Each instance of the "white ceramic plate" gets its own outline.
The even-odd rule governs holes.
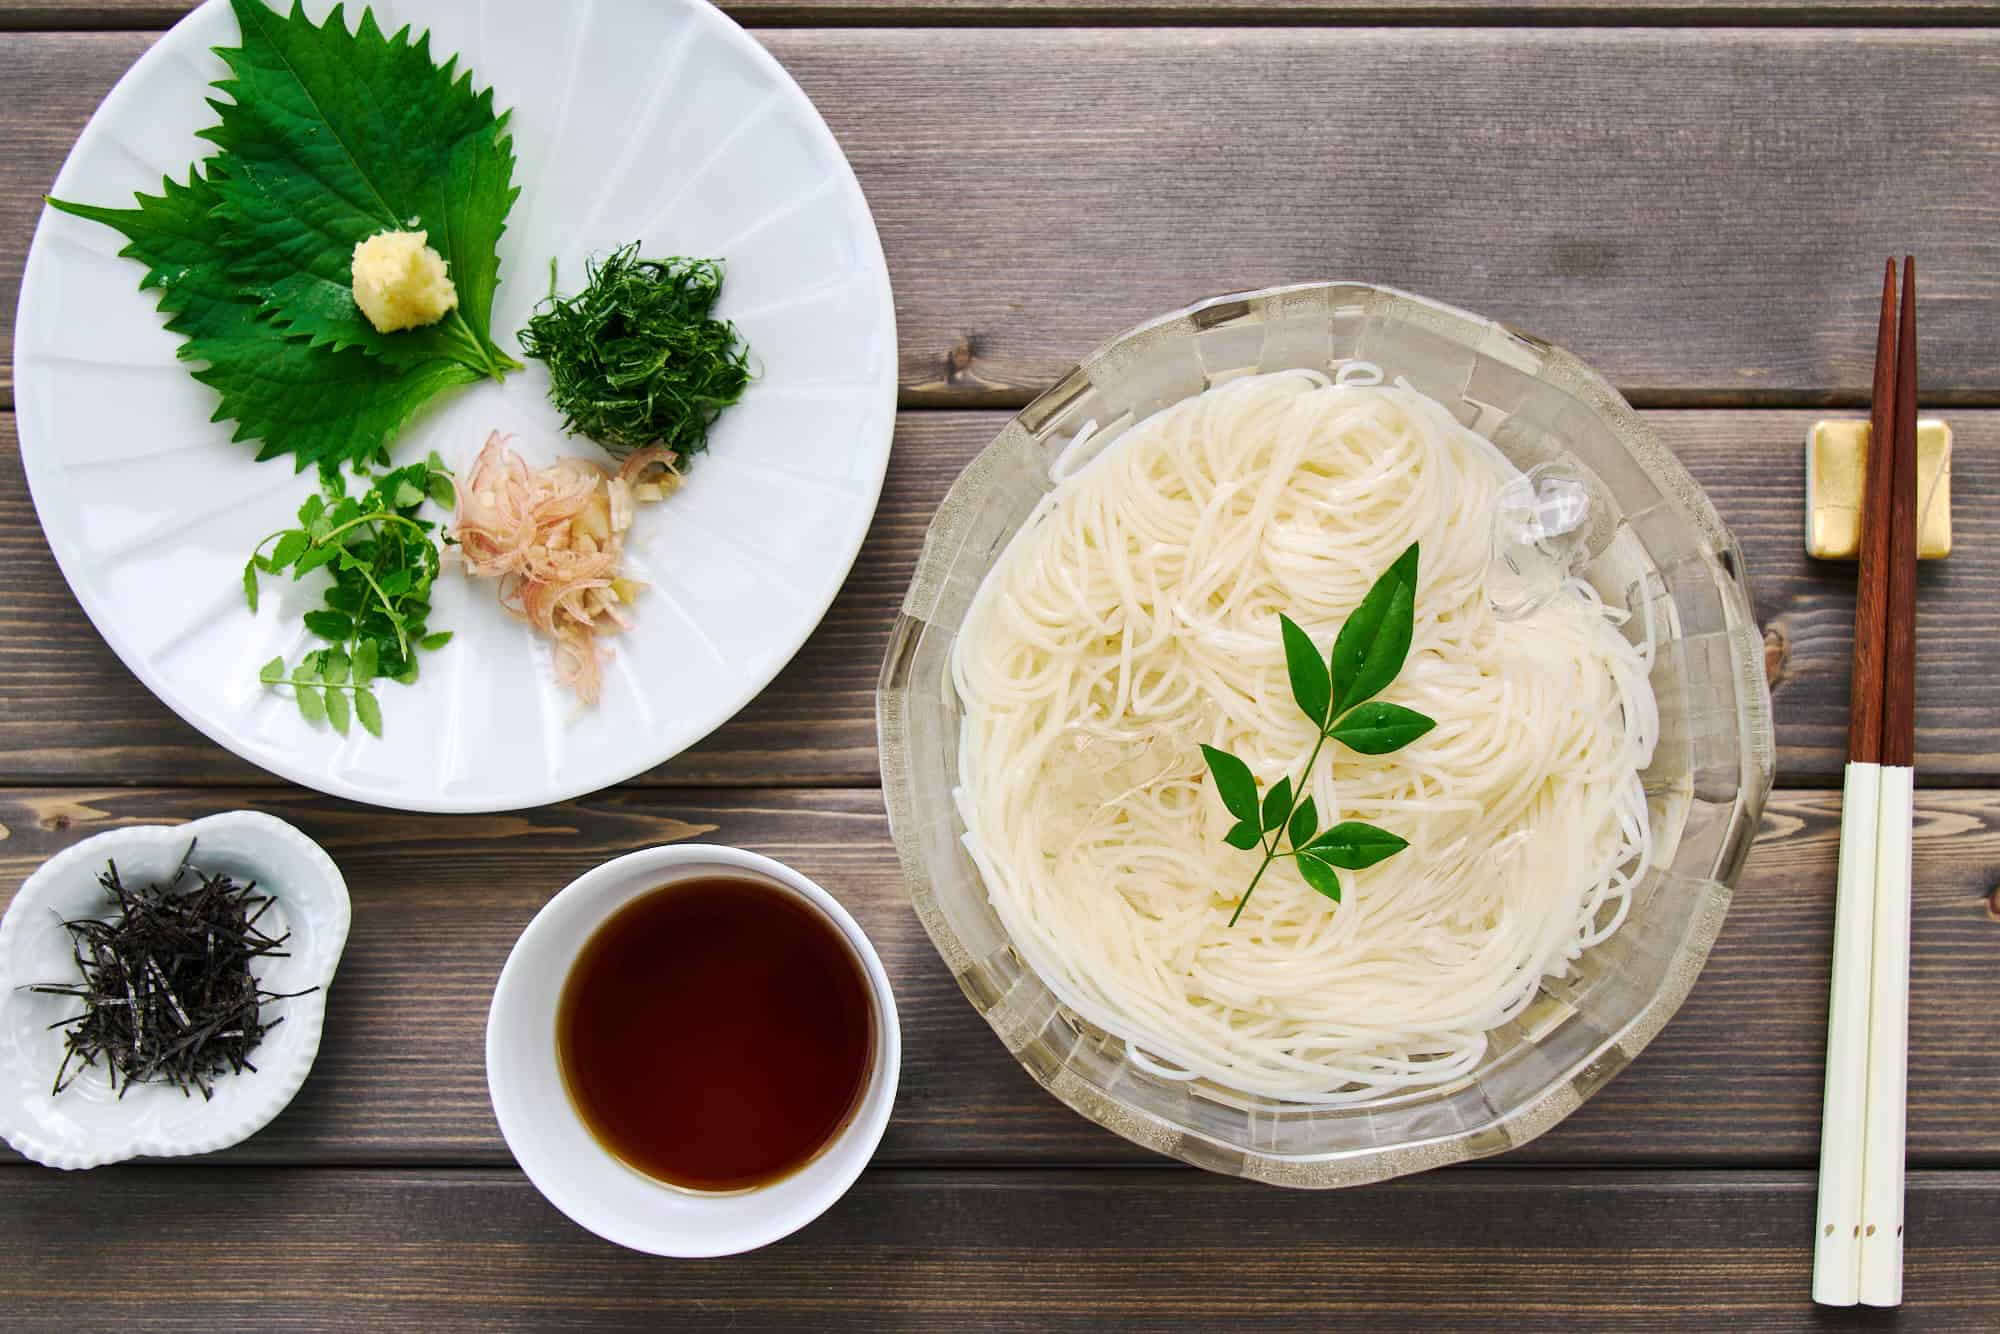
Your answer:
[[[449,572],[434,594],[433,628],[455,630],[455,642],[425,657],[416,687],[382,686],[386,737],[336,736],[256,681],[258,665],[309,646],[299,616],[318,601],[318,579],[267,586],[259,615],[245,609],[238,581],[251,546],[289,519],[314,482],[229,440],[230,426],[209,422],[216,398],[191,378],[114,230],[45,211],[27,263],[16,329],[16,406],[26,473],[51,547],[79,601],[119,657],[163,702],[219,743],[268,770],[327,793],[409,810],[472,811],[528,807],[602,789],[672,757],[728,719],[772,679],[820,620],[856,555],[875,508],[893,432],[897,340],[887,272],[872,218],[842,151],[804,94],[762,46],[701,0],[372,0],[383,28],[429,28],[435,57],[454,53],[511,109],[520,194],[502,240],[493,333],[505,349],[547,287],[551,255],[573,291],[585,256],[637,238],[646,254],[720,256],[728,266],[720,313],[739,324],[763,375],[719,424],[680,493],[640,513],[627,546],[638,576],[650,582],[634,631],[618,638],[599,705],[583,712],[553,683],[547,646],[498,607],[491,587]],[[238,40],[228,5],[209,0],[140,59],[93,116],[53,187],[59,197],[119,207],[204,156],[207,84],[225,72],[211,48]],[[456,469],[498,428],[533,462],[596,447],[562,436],[539,362],[522,373],[450,393],[394,442],[399,464],[436,449]]]

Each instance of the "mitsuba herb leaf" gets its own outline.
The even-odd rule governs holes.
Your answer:
[[[379,703],[372,691],[358,687],[354,693],[354,710],[356,716],[366,731],[379,738],[382,734],[382,720]]]
[[[1265,872],[1277,859],[1292,858],[1309,887],[1338,903],[1343,897],[1338,870],[1363,870],[1403,850],[1408,842],[1394,833],[1360,821],[1343,821],[1321,833],[1316,802],[1307,791],[1321,750],[1330,738],[1366,755],[1388,754],[1431,731],[1436,722],[1413,709],[1382,701],[1367,702],[1392,682],[1405,663],[1413,636],[1418,547],[1413,543],[1375,582],[1338,633],[1328,663],[1323,663],[1308,633],[1287,616],[1279,616],[1289,679],[1295,702],[1314,725],[1318,736],[1298,784],[1283,776],[1258,803],[1256,777],[1239,757],[1205,744],[1200,747],[1226,809],[1238,819],[1223,840],[1241,851],[1263,848],[1263,859],[1235,906],[1229,925],[1235,925]]]
[[[353,633],[353,619],[338,611],[320,610],[306,613],[303,619],[307,629],[322,638],[337,643],[345,642]]]
[[[325,709],[327,720],[335,732],[344,736],[349,732],[351,719],[350,708],[346,694],[337,689],[329,688],[325,692]]]
[[[284,534],[277,543],[269,558],[274,569],[291,565],[301,555],[311,543],[311,534],[295,530]]]
[[[434,523],[419,514],[443,465],[429,460],[379,476],[359,499],[346,495],[346,482],[338,469],[322,472],[322,491],[299,509],[302,527],[272,533],[259,544],[247,570],[245,591],[254,611],[257,574],[327,569],[332,577],[322,593],[323,606],[304,613],[304,626],[328,645],[305,653],[289,670],[281,656],[264,665],[259,675],[264,685],[293,689],[301,712],[313,723],[324,721],[344,735],[355,717],[370,734],[381,735],[380,703],[368,687],[383,675],[407,684],[417,679],[417,652],[440,648],[452,638],[449,631],[427,633],[428,597],[441,565]]]

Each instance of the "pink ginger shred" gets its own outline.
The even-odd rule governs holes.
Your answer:
[[[636,500],[661,498],[680,483],[671,451],[656,446],[629,455],[615,476],[587,459],[564,458],[544,469],[531,469],[507,444],[509,437],[494,431],[465,475],[457,480],[458,510],[453,532],[468,573],[498,580],[500,604],[552,639],[557,680],[588,706],[597,702],[602,686],[602,638],[632,626],[627,604],[645,585],[619,576],[625,532],[630,528]]]

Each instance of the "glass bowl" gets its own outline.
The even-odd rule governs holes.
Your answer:
[[[1214,298],[1150,321],[1106,343],[1015,417],[958,478],[931,524],[882,669],[877,698],[883,784],[903,875],[918,916],[969,999],[1026,1069],[1065,1104],[1127,1139],[1209,1170],[1303,1188],[1356,1185],[1507,1150],[1553,1127],[1632,1060],[1682,1004],[1715,941],[1772,782],[1774,745],[1761,644],[1738,546],[1695,481],[1609,383],[1565,351],[1464,312],[1393,289],[1326,282]],[[1325,370],[1358,357],[1438,400],[1520,466],[1588,490],[1590,515],[1575,559],[1607,601],[1654,625],[1661,738],[1645,780],[1658,856],[1621,929],[1543,985],[1525,1013],[1492,1034],[1483,1064],[1457,1083],[1352,1106],[1311,1106],[1253,1097],[1207,1082],[1163,1079],[1131,1060],[1125,1043],[1066,1010],[1013,949],[960,838],[964,831],[951,795],[957,782],[960,710],[947,665],[954,638],[986,573],[1051,484],[1050,466],[1087,422],[1097,424],[1085,451],[1106,447],[1134,422],[1234,375],[1297,368]]]

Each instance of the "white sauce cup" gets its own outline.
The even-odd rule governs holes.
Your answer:
[[[653,1255],[694,1258],[736,1254],[777,1241],[819,1216],[848,1190],[872,1156],[890,1117],[900,1072],[900,1036],[895,1002],[885,970],[872,944],[847,911],[827,891],[786,865],[754,853],[716,845],[676,844],[634,852],[598,866],[564,888],[545,905],[519,937],[500,976],[489,1011],[485,1048],[489,1091],[501,1132],[519,1164],[544,1198],[579,1225],[616,1244]],[[557,1055],[557,1011],[570,966],[599,926],[622,906],[664,885],[718,875],[756,878],[789,892],[817,909],[844,934],[867,975],[876,1015],[875,1051],[869,1082],[859,1107],[827,1147],[799,1170],[769,1185],[731,1195],[685,1191],[644,1175],[613,1156],[583,1123],[566,1089]]]

